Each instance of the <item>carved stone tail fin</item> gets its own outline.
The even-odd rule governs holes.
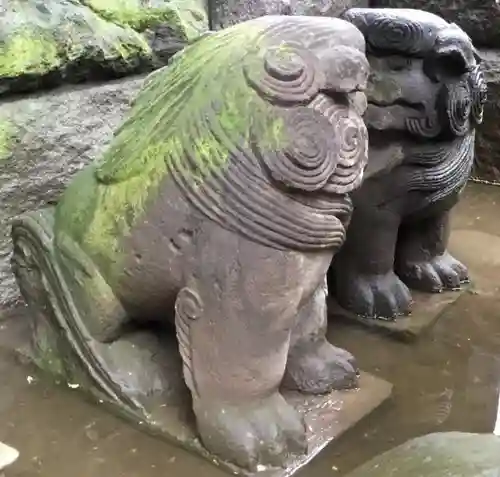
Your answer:
[[[80,385],[79,380],[90,379],[96,392],[104,398],[127,409],[137,409],[140,405],[131,397],[124,395],[114,380],[107,362],[95,348],[99,343],[93,339],[85,324],[81,311],[75,300],[75,290],[69,285],[59,257],[61,251],[56,252],[54,244],[54,209],[50,208],[24,215],[14,221],[12,228],[12,238],[14,246],[12,269],[25,300],[33,310],[44,310],[34,315],[34,360],[38,366],[53,375],[57,375],[69,383],[76,383]],[[84,276],[92,276],[91,264],[84,259],[82,251],[78,255],[76,243],[70,254],[74,265],[74,272]],[[71,367],[68,363],[76,364]]]

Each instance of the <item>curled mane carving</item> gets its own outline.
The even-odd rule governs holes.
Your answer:
[[[405,15],[406,9],[393,9],[371,10],[352,8],[342,16],[359,28],[367,40],[367,45],[371,50],[406,54],[413,56],[422,56],[431,51],[436,42],[439,30],[448,25],[445,21],[434,15],[420,11],[411,15]]]
[[[337,132],[322,112],[308,105],[319,94],[320,87],[325,81],[315,56],[291,41],[283,40],[283,35],[298,38],[318,28],[318,37],[327,37],[332,28],[331,22],[303,17],[294,19],[294,28],[290,30],[290,18],[286,23],[288,31],[281,32],[282,20],[278,17],[266,17],[229,28],[192,45],[175,57],[170,66],[151,75],[135,102],[127,120],[118,130],[110,147],[95,172],[96,180],[111,190],[128,181],[131,188],[138,177],[145,177],[149,193],[166,180],[173,181],[192,205],[205,217],[265,245],[277,248],[307,250],[337,246],[343,241],[345,232],[340,218],[349,213],[351,205],[347,198],[341,196],[359,184],[360,174],[366,160],[366,133],[356,142],[348,115],[339,123]],[[312,138],[307,135],[319,127],[321,131]],[[356,125],[364,130],[363,122]]]
[[[257,55],[244,63],[243,69],[248,84],[260,95],[269,102],[276,102],[282,105],[308,104],[318,93],[325,77],[322,77],[318,59],[310,52],[296,44],[287,43],[273,48],[265,49],[263,56]]]

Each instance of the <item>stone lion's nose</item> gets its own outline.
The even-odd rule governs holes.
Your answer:
[[[347,46],[337,46],[326,51],[319,56],[321,66],[325,76],[325,83],[322,89],[326,94],[341,93],[349,93],[366,89],[370,66],[363,51]]]

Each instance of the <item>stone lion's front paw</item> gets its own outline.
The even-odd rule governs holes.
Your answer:
[[[386,319],[393,319],[399,316],[408,315],[411,310],[412,299],[411,294],[408,288],[398,277],[393,271],[386,274],[368,275],[358,275],[349,277],[345,277],[341,287],[338,291],[337,298],[338,303],[347,310],[361,316],[369,318]]]
[[[408,262],[400,264],[397,271],[402,280],[410,287],[421,291],[438,293],[444,290],[456,290],[460,289],[462,284],[469,282],[468,268],[446,251],[445,253],[427,261],[413,262]]]
[[[293,389],[312,394],[323,394],[335,390],[352,388],[358,385],[358,368],[354,356],[350,353],[329,343],[325,338],[314,342],[307,342],[300,345],[291,350],[288,359],[287,366],[283,382],[283,386],[289,389]]]
[[[206,448],[223,459],[253,471],[258,470],[259,466],[267,466],[280,467],[285,466],[291,455],[301,455],[307,453],[307,445],[305,425],[299,414],[285,400],[280,394],[276,393],[269,397],[230,405],[217,401],[207,402],[199,399],[194,402],[194,410],[196,415],[198,428],[202,441]]]

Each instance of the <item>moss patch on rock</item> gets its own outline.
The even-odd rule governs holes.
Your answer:
[[[15,125],[9,120],[0,118],[0,161],[7,159],[11,153],[12,146],[16,138],[16,133],[17,133]]]
[[[118,25],[127,26],[141,32],[147,29],[153,29],[158,26],[165,25],[181,38],[192,40],[207,30],[207,15],[204,9],[202,0],[153,0],[146,6],[139,0],[109,0],[105,2],[98,0],[81,0],[82,3],[90,7],[103,18]]]
[[[169,57],[207,29],[207,17],[197,0],[172,2],[156,0],[148,7],[142,7],[140,0],[110,0],[106,2],[90,0],[8,0],[0,10],[0,95],[35,90],[41,87],[52,86],[66,82],[78,82],[87,80],[112,78],[151,70],[165,64]]]
[[[3,61],[0,68],[2,76],[13,77],[25,74],[44,74],[61,65],[62,58],[59,55],[57,44],[54,39],[49,36],[35,30],[30,31],[28,28],[21,29],[5,41],[3,52]]]

